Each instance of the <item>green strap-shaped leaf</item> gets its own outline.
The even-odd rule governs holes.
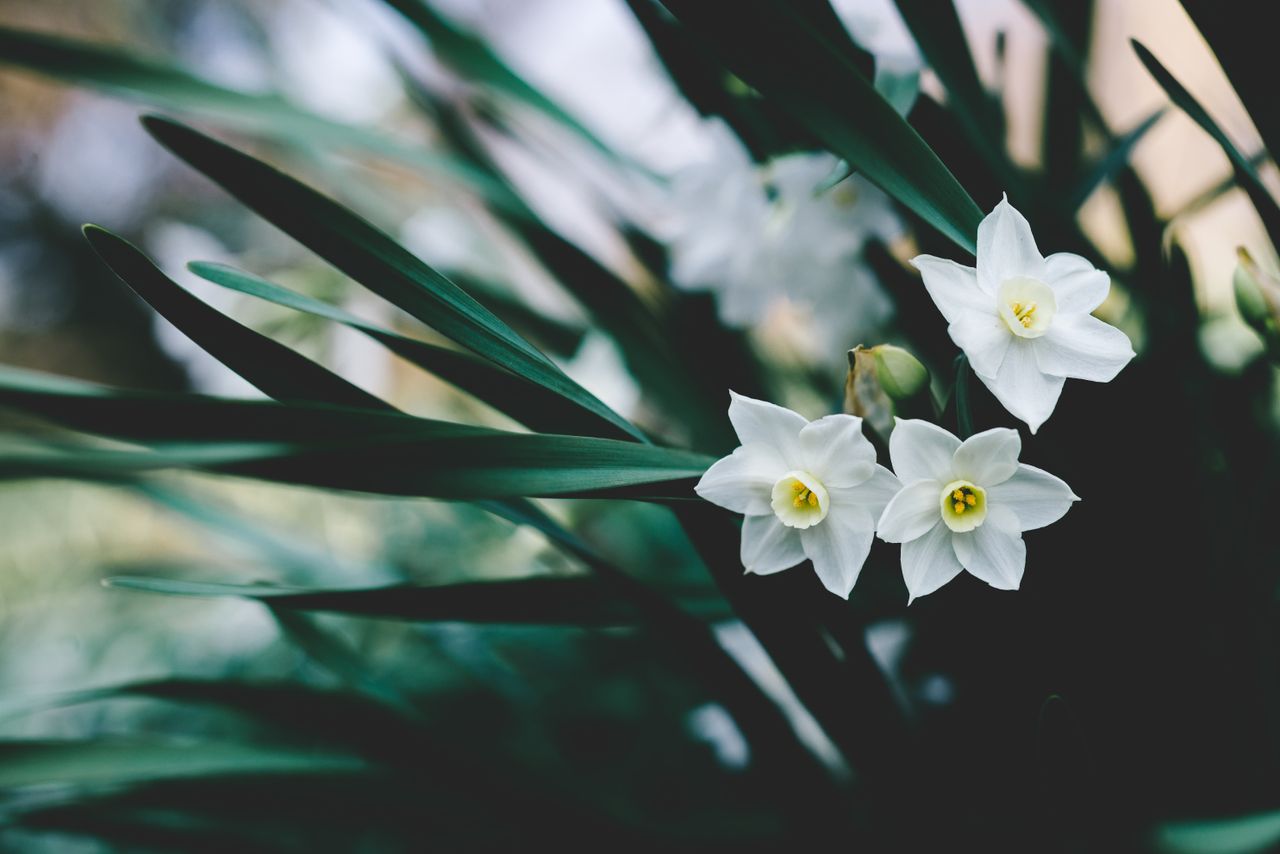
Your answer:
[[[1131,40],[1131,44],[1138,57],[1174,103],[1218,143],[1233,165],[1238,183],[1245,190],[1263,222],[1274,245],[1280,247],[1280,207],[1265,186],[1253,162],[1241,152],[1205,109],[1183,85],[1166,69],[1146,47],[1136,40]]]
[[[427,38],[436,56],[467,82],[482,84],[544,114],[585,141],[598,151],[619,162],[623,159],[577,119],[517,74],[480,39],[440,14],[425,0],[384,0],[386,4],[399,13]]]
[[[625,437],[615,425],[526,380],[489,362],[458,351],[430,344],[386,329],[359,318],[339,308],[222,264],[196,262],[189,265],[192,272],[215,284],[303,312],[337,322],[364,333],[406,360],[444,380],[538,432]]]
[[[530,497],[609,497],[642,500],[693,499],[693,481],[710,465],[711,458],[615,440],[496,432],[492,435],[378,442],[374,447],[363,441],[312,446],[260,446],[218,443],[175,446],[161,444],[146,450],[107,450],[76,448],[0,448],[0,479],[58,478],[108,480],[126,478],[166,468],[186,468],[290,484],[386,495],[464,500]]]
[[[612,439],[507,432],[393,414],[311,405],[282,405],[274,402],[223,400],[201,396],[118,393],[88,384],[57,380],[42,386],[37,373],[0,371],[0,403],[74,428],[155,445],[148,451],[106,451],[97,449],[36,447],[0,450],[0,475],[12,477],[123,475],[168,467],[189,467],[297,484],[377,493],[464,500],[542,496],[603,496],[644,498],[692,498],[692,482],[714,461],[701,454]]]
[[[90,245],[111,270],[153,308],[211,355],[267,395],[282,402],[322,402],[354,408],[393,410],[388,404],[296,352],[240,324],[207,305],[167,277],[140,251],[122,238],[96,226],[85,226],[84,233]]]
[[[545,356],[473,298],[365,220],[330,199],[260,161],[175,122],[149,116],[142,121],[150,133],[167,148],[223,187],[239,200],[355,280],[482,358],[544,387],[600,417],[639,440],[644,435],[567,376]]]
[[[1128,163],[1133,150],[1150,129],[1154,127],[1165,114],[1165,109],[1158,109],[1129,131],[1113,141],[1108,150],[1099,157],[1079,182],[1069,204],[1071,210],[1078,210],[1085,202],[1097,187],[1113,179]]]
[[[42,784],[82,785],[128,782],[169,778],[190,778],[224,774],[262,774],[351,773],[368,770],[368,763],[355,757],[302,749],[226,743],[95,739],[91,741],[0,741],[0,787],[8,788]]]
[[[924,141],[879,94],[840,50],[778,0],[745,0],[730,7],[701,0],[663,0],[666,7],[716,51],[731,70],[785,110],[834,153],[971,254],[976,251],[976,230],[983,213]]]
[[[468,435],[485,432],[483,428],[417,418],[392,411],[356,410],[316,403],[282,405],[276,402],[227,399],[196,394],[128,391],[12,367],[0,367],[0,405],[41,416],[74,429],[127,440],[181,442],[311,443],[404,435]]]
[[[426,586],[398,585],[358,589],[304,589],[267,585],[214,583],[141,576],[120,576],[106,579],[107,586],[161,594],[194,597],[235,597],[262,601],[275,609],[328,612],[349,615],[417,621],[449,621],[508,624],[598,626],[633,626],[641,620],[637,611],[594,577],[555,578],[545,577]]]
[[[1280,152],[1280,111],[1275,108],[1274,81],[1275,58],[1272,52],[1275,45],[1275,31],[1266,18],[1251,13],[1249,9],[1228,8],[1210,0],[1181,0],[1182,5],[1211,48],[1258,130],[1267,149],[1275,156]]]
[[[951,111],[991,170],[1004,184],[1007,191],[1017,196],[1022,195],[1020,174],[1008,156],[1004,143],[1004,124],[998,105],[987,92],[979,78],[970,48],[952,0],[895,0],[897,7],[929,65],[941,80],[954,107]]]
[[[66,82],[98,89],[120,97],[135,99],[186,115],[198,115],[222,126],[305,147],[324,145],[361,151],[460,183],[498,206],[510,204],[510,192],[502,185],[463,161],[366,129],[334,122],[305,111],[275,94],[250,94],[217,86],[169,65],[109,47],[44,34],[0,27],[0,61]]]

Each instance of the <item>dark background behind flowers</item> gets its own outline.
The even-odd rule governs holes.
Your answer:
[[[1006,192],[1032,223],[1041,251],[1081,251],[1113,273],[1113,296],[1100,312],[1131,335],[1139,357],[1110,385],[1070,381],[1050,422],[1024,443],[1023,460],[1062,476],[1083,499],[1060,524],[1030,534],[1023,589],[999,593],[966,576],[907,608],[894,548],[878,543],[848,604],[827,595],[807,570],[728,581],[735,610],[712,578],[739,575],[729,519],[703,506],[555,499],[544,506],[606,559],[696,617],[754,680],[782,727],[746,730],[671,626],[611,610],[540,620],[541,600],[458,598],[398,620],[275,607],[241,599],[164,597],[99,585],[114,576],[324,589],[589,577],[590,563],[472,503],[369,496],[183,472],[123,484],[25,477],[0,465],[0,727],[1,841],[15,850],[419,850],[580,846],[765,849],[817,842],[874,850],[1247,852],[1280,842],[1276,606],[1274,351],[1240,318],[1231,289],[1238,245],[1274,270],[1267,199],[1241,189],[1253,179],[1162,90],[1128,43],[1138,38],[1200,101],[1273,192],[1277,175],[1263,145],[1272,117],[1245,110],[1261,58],[1248,24],[1189,7],[1232,79],[1174,0],[956,4],[971,56],[937,18],[912,40],[887,3],[838,3],[843,18],[890,22],[856,31],[880,60],[926,66],[909,120],[985,212]],[[405,2],[0,2],[0,362],[132,389],[261,396],[138,300],[100,262],[78,231],[89,220],[129,238],[200,298],[416,415],[513,429],[513,422],[343,327],[212,286],[183,271],[187,260],[225,261],[409,335],[435,337],[348,280],[157,145],[136,121],[141,112],[176,114],[337,198],[463,284],[597,395],[663,441],[716,455],[725,452],[727,385],[819,415],[839,408],[845,348],[894,340],[928,362],[940,397],[949,393],[955,351],[906,258],[920,250],[968,262],[964,252],[904,208],[898,238],[871,241],[860,259],[894,307],[888,320],[820,353],[806,348],[806,313],[775,306],[746,332],[719,322],[715,295],[672,287],[666,269],[668,185],[710,150],[703,113],[727,116],[759,160],[816,145],[778,106],[714,64],[711,50],[650,1],[443,2],[433,7],[584,124],[600,146],[517,98],[389,8]],[[274,93],[332,123],[375,131],[424,150],[448,150],[455,118],[478,137],[540,217],[634,290],[699,381],[682,397],[635,367],[627,314],[589,302],[596,274],[568,249],[540,258],[481,197],[428,171],[311,133],[270,134],[271,113],[237,123],[90,83],[33,73],[16,32],[41,32],[152,58],[234,91]],[[5,449],[68,438],[45,421],[6,408]],[[1018,425],[975,384],[975,426]],[[720,22],[728,39],[741,35],[760,3]],[[664,67],[634,12],[659,33]]]

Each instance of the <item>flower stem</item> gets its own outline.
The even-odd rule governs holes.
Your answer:
[[[973,423],[970,409],[969,388],[969,376],[970,372],[969,363],[966,355],[962,354],[955,361],[956,378],[955,383],[956,416],[957,420],[957,434],[961,440],[966,439],[973,434]]]

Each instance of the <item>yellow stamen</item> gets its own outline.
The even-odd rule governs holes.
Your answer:
[[[968,494],[964,496],[965,503],[969,506],[973,506],[976,505],[976,496],[972,494]]]
[[[818,499],[816,494],[812,492],[809,492],[808,497],[808,502],[811,507],[818,507]]]
[[[1030,328],[1034,322],[1034,316],[1037,306],[1034,302],[1024,304],[1020,302],[1015,302],[1012,306],[1013,314],[1020,324],[1025,328]]]
[[[957,514],[963,514],[967,506],[962,502],[957,501],[954,505],[954,509]]]
[[[952,496],[956,501],[960,501],[964,499],[964,492],[959,489],[953,491]]]

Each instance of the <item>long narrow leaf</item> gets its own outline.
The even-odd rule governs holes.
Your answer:
[[[125,240],[97,226],[85,226],[84,233],[91,246],[113,272],[158,312],[214,357],[264,393],[282,402],[321,402],[356,408],[391,410],[388,404],[292,350],[234,321],[199,300],[170,279],[141,252]]]
[[[1211,48],[1258,130],[1266,147],[1273,156],[1280,156],[1280,112],[1275,108],[1273,83],[1274,67],[1275,30],[1267,17],[1255,14],[1253,9],[1229,8],[1207,0],[1181,0],[1182,5]]]
[[[480,39],[439,13],[426,0],[384,0],[386,4],[398,12],[427,38],[435,54],[461,77],[471,83],[480,83],[547,116],[585,141],[596,150],[616,161],[623,162],[622,158],[581,122],[517,74]]]
[[[34,477],[43,471],[72,477],[78,465],[92,471],[139,471],[171,466],[202,468],[291,483],[368,492],[465,500],[530,496],[692,497],[691,484],[713,461],[700,454],[602,438],[513,433],[389,414],[356,412],[328,407],[297,407],[257,401],[225,401],[197,396],[118,394],[87,384],[72,384],[74,392],[34,388],[29,375],[17,373],[18,382],[0,383],[0,403],[79,429],[89,429],[116,437],[159,443],[186,442],[184,446],[138,452],[86,450],[9,454],[0,457],[0,470]],[[229,435],[255,444],[228,444]]]
[[[955,115],[976,148],[987,162],[988,167],[999,177],[1009,192],[1019,195],[1021,177],[1006,151],[1004,144],[1004,124],[998,105],[986,91],[978,75],[971,51],[954,4],[951,0],[896,0],[897,7],[929,65],[944,83]]]
[[[1131,40],[1131,44],[1138,57],[1174,103],[1218,143],[1233,165],[1239,183],[1246,192],[1262,220],[1274,245],[1280,246],[1280,207],[1266,187],[1252,161],[1241,152],[1200,103],[1159,61],[1146,47],[1136,40]]]
[[[69,741],[0,741],[0,787],[8,788],[42,784],[82,785],[176,778],[190,778],[222,774],[347,773],[365,771],[368,767],[366,763],[354,757],[305,750],[261,747],[230,743],[117,740]]]
[[[664,0],[664,4],[713,48],[736,74],[774,101],[840,157],[966,251],[976,252],[976,230],[983,213],[936,155],[844,55],[805,22],[776,0],[746,0],[731,7],[697,0]]]
[[[1085,202],[1097,187],[1113,179],[1117,173],[1128,165],[1130,156],[1137,145],[1165,114],[1165,109],[1158,109],[1129,131],[1113,141],[1108,150],[1097,160],[1080,181],[1071,197],[1070,208],[1075,211]]]
[[[639,431],[568,377],[545,356],[474,299],[365,220],[330,199],[253,158],[170,120],[147,116],[143,124],[160,143],[226,189],[246,205],[360,283],[479,356],[544,387],[604,419],[638,439],[644,438]]]
[[[104,581],[110,587],[177,596],[246,598],[266,602],[274,609],[323,612],[401,620],[543,625],[616,626],[634,625],[640,620],[636,610],[615,596],[599,581],[590,577],[564,578],[546,577],[427,586],[405,585],[357,589],[310,590],[269,585],[214,583],[144,576],[115,576]]]
[[[536,431],[542,432],[626,437],[612,422],[600,418],[539,386],[488,362],[458,351],[430,344],[380,327],[332,305],[279,286],[259,277],[219,264],[195,262],[189,265],[192,272],[215,284],[303,312],[337,322],[364,333],[406,360],[444,380]]]

